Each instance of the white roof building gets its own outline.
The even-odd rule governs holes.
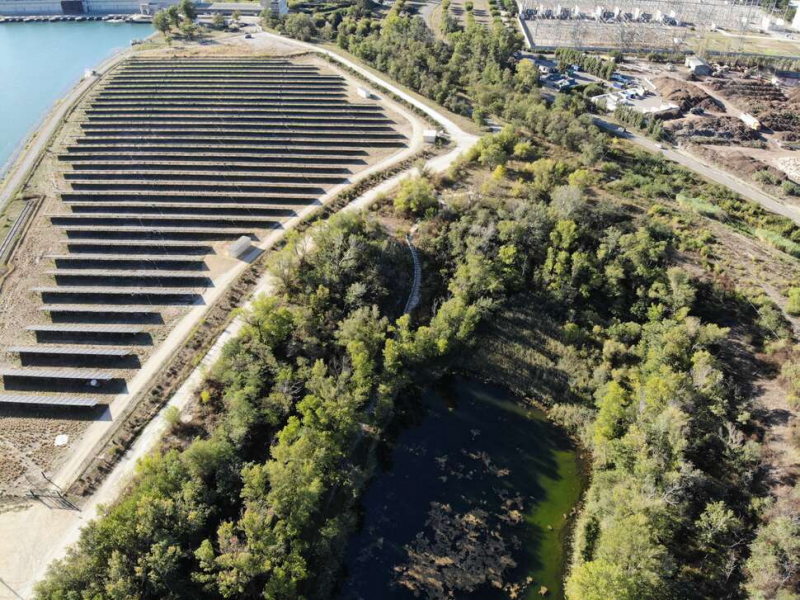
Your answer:
[[[696,56],[690,56],[686,58],[685,65],[694,75],[709,75],[712,73],[712,69],[708,63],[701,58]]]

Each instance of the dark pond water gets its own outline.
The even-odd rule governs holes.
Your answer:
[[[348,599],[402,599],[418,597],[446,597],[451,590],[456,598],[488,599],[539,598],[542,586],[548,588],[547,598],[561,598],[569,514],[579,498],[583,483],[580,458],[568,438],[539,411],[525,406],[501,388],[456,378],[446,390],[430,391],[423,396],[421,410],[426,414],[419,424],[401,433],[388,470],[374,479],[363,499],[366,511],[362,530],[350,541],[346,561],[348,575],[340,597]]]

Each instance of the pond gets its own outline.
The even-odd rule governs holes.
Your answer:
[[[540,411],[526,406],[502,388],[456,377],[445,389],[427,391],[419,404],[424,416],[419,423],[402,432],[392,453],[389,468],[374,479],[365,493],[363,528],[351,539],[346,556],[346,576],[341,597],[346,599],[407,598],[458,598],[492,599],[511,598],[543,598],[563,598],[562,584],[570,514],[578,501],[584,481],[580,458],[569,438]]]

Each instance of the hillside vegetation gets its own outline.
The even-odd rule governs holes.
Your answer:
[[[530,64],[510,60],[520,41],[500,28],[483,29],[471,23],[440,41],[399,3],[379,22],[361,5],[309,19],[311,34],[332,41],[429,98],[479,121],[491,114],[509,125],[484,139],[444,176],[413,180],[369,216],[339,216],[290,241],[271,263],[280,291],[245,314],[247,325],[207,376],[188,423],[177,422],[162,450],[144,461],[128,494],[84,530],[79,543],[38,588],[39,598],[330,598],[336,587],[346,540],[357,525],[357,506],[393,420],[399,397],[455,371],[475,372],[543,405],[590,452],[593,473],[575,529],[572,564],[566,585],[569,600],[708,598],[797,598],[800,546],[797,487],[773,500],[759,446],[764,430],[756,380],[776,377],[783,363],[786,386],[798,388],[791,326],[763,285],[787,294],[800,275],[791,249],[800,241],[799,227],[656,157],[609,139],[592,125],[584,99],[560,95],[550,108],[539,97]],[[413,317],[400,315],[410,287],[411,263],[400,234],[413,224],[425,276],[421,303]],[[459,593],[459,589],[431,590],[431,598]]]

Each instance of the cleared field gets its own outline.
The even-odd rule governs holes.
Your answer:
[[[4,347],[0,375],[0,443],[13,458],[0,468],[0,492],[20,493],[33,474],[50,468],[63,450],[53,446],[54,432],[78,437],[86,424],[98,418],[174,326],[240,262],[227,254],[229,244],[244,235],[256,244],[356,174],[408,146],[409,123],[379,103],[358,97],[352,83],[324,64],[307,59],[209,58],[130,58],[102,79],[73,115],[45,163],[49,174],[39,186],[44,200],[15,257],[15,269],[5,282],[0,303],[0,347]]]
[[[748,54],[761,54],[769,56],[800,56],[800,41],[792,39],[782,39],[770,36],[740,35],[707,32],[703,35],[699,35],[690,42],[696,49],[704,49],[712,51],[729,52],[740,52]]]

